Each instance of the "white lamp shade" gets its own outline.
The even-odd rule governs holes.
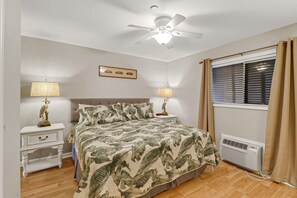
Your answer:
[[[160,88],[158,91],[158,96],[165,98],[173,97],[173,92],[172,88]]]
[[[158,34],[151,36],[160,44],[165,44],[170,43],[168,42],[172,39],[172,35],[170,33],[166,32],[159,32]]]
[[[58,83],[52,82],[32,82],[31,89],[31,96],[45,96],[43,97],[50,96],[60,96],[59,85]]]

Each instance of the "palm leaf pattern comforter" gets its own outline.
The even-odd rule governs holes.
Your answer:
[[[191,171],[198,169],[206,164],[214,167],[217,166],[220,160],[220,156],[208,133],[198,129],[178,124],[165,123],[155,118],[150,119],[136,120],[89,126],[85,123],[76,125],[75,145],[82,172],[82,177],[74,196],[75,198],[128,197],[138,197],[145,194],[154,187],[170,182],[182,175]]]

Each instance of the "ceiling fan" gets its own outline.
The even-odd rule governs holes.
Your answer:
[[[173,37],[181,37],[193,39],[199,39],[201,38],[203,34],[201,33],[197,33],[187,32],[175,30],[175,27],[179,25],[181,23],[187,18],[179,14],[177,14],[172,18],[167,16],[163,16],[159,17],[155,20],[155,27],[146,27],[137,25],[133,25],[131,24],[127,26],[133,28],[144,29],[150,31],[149,33],[135,43],[135,44],[139,44],[145,40],[154,39],[160,44],[161,44],[165,45],[169,43]],[[168,48],[172,48],[173,46],[174,45],[170,45],[166,47]]]

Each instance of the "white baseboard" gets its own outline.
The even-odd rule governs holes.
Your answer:
[[[67,152],[69,153],[63,153],[62,158],[63,159],[72,157],[72,152]]]
[[[52,155],[50,156],[44,157],[28,160],[31,162],[36,162],[37,161],[49,159],[55,158],[59,157],[56,155]],[[72,157],[72,152],[67,152],[69,153],[63,153],[62,158],[63,159]],[[22,163],[20,161],[20,167],[22,167]]]
[[[297,190],[297,186],[295,186],[286,182],[281,182],[284,184],[293,188],[296,188]]]

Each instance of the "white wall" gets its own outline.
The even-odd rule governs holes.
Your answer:
[[[4,24],[1,23],[1,30],[3,34],[1,40],[1,47],[3,47],[3,52],[1,49],[1,57],[0,98],[0,108],[1,113],[0,124],[1,129],[0,144],[0,151],[1,155],[0,166],[1,170],[0,193],[0,197],[7,198],[16,198],[20,197],[20,185],[19,148],[20,144],[19,137],[20,122],[19,115],[20,89],[20,24],[21,0],[3,0],[1,3],[1,19],[3,19]]]
[[[209,58],[214,58],[223,56],[244,51],[258,48],[275,44],[280,40],[286,40],[290,37],[297,36],[297,24],[292,25],[266,33],[255,36],[226,45],[200,53],[195,54],[169,63],[168,68],[168,77],[169,85],[175,88],[175,94],[178,101],[168,102],[168,109],[172,113],[177,114],[183,123],[189,125],[197,127],[198,125],[198,110],[201,76],[201,66],[199,63],[202,59]],[[267,112],[260,110],[234,109],[215,107],[215,119],[216,141],[219,142],[221,133],[225,133],[265,143],[266,118]]]
[[[155,105],[155,111],[160,111],[162,102],[162,99],[156,97],[158,87],[166,86],[167,80],[167,63],[142,58],[112,53],[50,41],[26,37],[22,37],[21,85],[21,127],[28,125],[35,125],[39,122],[38,113],[41,106],[43,98],[38,98],[29,97],[30,91],[30,85],[32,81],[42,81],[46,78],[50,81],[56,81],[60,83],[61,97],[50,98],[51,102],[49,109],[49,118],[52,123],[59,122],[63,122],[66,127],[64,134],[66,141],[70,126],[70,98],[151,98]],[[137,80],[122,79],[101,77],[98,76],[98,65],[106,65],[120,67],[133,68],[138,70],[138,76]],[[30,158],[43,156],[49,152],[48,149],[37,153]],[[70,144],[65,144],[64,148],[64,152],[70,152]]]

